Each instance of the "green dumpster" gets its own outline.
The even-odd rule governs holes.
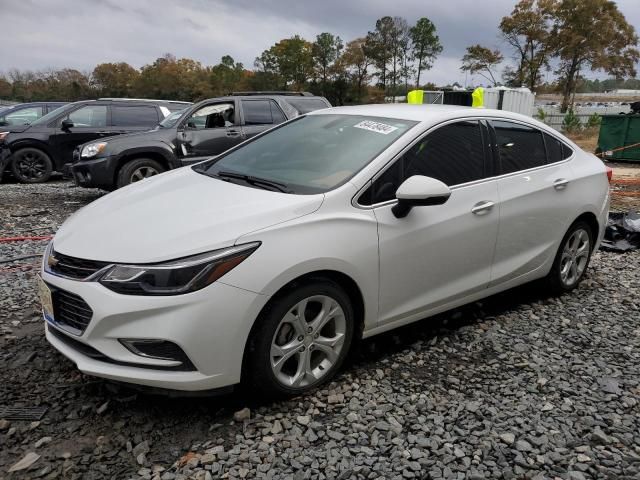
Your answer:
[[[631,145],[640,144],[640,115],[603,115],[599,134],[598,145],[598,150],[604,153],[603,158],[606,160],[627,161],[640,162],[640,145],[615,151],[614,150]]]

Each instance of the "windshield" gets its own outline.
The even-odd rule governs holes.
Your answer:
[[[199,173],[232,181],[229,174],[234,174],[233,179],[238,180],[241,175],[285,186],[288,192],[302,194],[322,193],[331,190],[347,181],[418,122],[413,121],[364,116],[327,114],[300,117],[228,153],[193,167]]]
[[[176,125],[182,115],[185,113],[186,109],[182,109],[182,110],[177,111],[170,114],[162,120],[159,124],[162,128],[170,128]]]
[[[75,104],[68,104],[60,107],[48,113],[32,123],[32,125],[46,125],[64,111],[68,109],[74,108]]]

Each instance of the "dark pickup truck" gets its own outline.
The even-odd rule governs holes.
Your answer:
[[[251,137],[287,120],[314,110],[331,107],[326,98],[304,94],[270,94],[261,92],[257,94],[240,93],[224,97],[208,99],[170,115],[158,124],[153,130],[125,135],[83,144],[74,151],[73,162],[69,167],[77,185],[113,190],[168,170],[194,163],[219,154]]]

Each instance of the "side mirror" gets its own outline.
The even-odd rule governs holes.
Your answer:
[[[420,175],[416,175],[409,178],[402,183],[396,192],[396,196],[398,203],[392,207],[392,213],[398,218],[405,218],[414,206],[431,206],[444,204],[450,197],[451,191],[447,185],[436,179]]]
[[[64,119],[61,124],[61,126],[62,130],[67,131],[74,127],[74,123],[68,119]]]

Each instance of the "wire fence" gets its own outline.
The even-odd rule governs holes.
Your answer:
[[[564,126],[565,114],[556,114],[554,115],[545,115],[543,119],[539,119],[535,114],[534,117],[539,120],[558,131],[563,132],[564,130]],[[592,114],[576,114],[574,118],[577,118],[580,123],[581,127],[586,127],[588,124]],[[596,127],[600,125],[598,125],[591,125]]]

